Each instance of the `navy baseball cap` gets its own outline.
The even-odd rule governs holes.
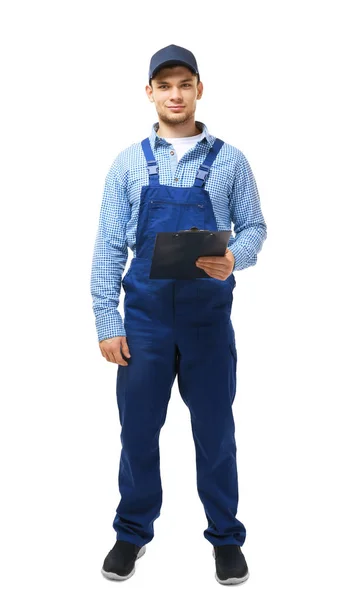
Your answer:
[[[150,61],[149,76],[149,82],[160,69],[167,66],[178,65],[182,65],[187,67],[195,74],[199,74],[198,68],[195,57],[192,52],[182,47],[172,44],[157,51],[152,57]]]

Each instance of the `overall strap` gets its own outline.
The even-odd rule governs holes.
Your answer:
[[[216,138],[206,157],[204,161],[200,166],[198,170],[195,178],[194,187],[201,187],[204,185],[205,181],[209,174],[210,168],[220,150],[224,143],[220,138]]]
[[[141,143],[142,147],[147,163],[147,167],[149,175],[149,185],[151,186],[155,185],[159,185],[159,181],[158,166],[153,154],[151,147],[149,138],[145,138]]]

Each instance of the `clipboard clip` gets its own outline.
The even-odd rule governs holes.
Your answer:
[[[180,236],[178,235],[182,233],[197,232],[201,232],[206,231],[208,230],[198,229],[198,228],[194,226],[189,229],[185,230],[178,230],[180,231],[172,235],[175,237]],[[215,234],[213,232],[209,232],[209,235],[212,236]]]

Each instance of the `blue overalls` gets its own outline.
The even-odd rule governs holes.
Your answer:
[[[197,490],[204,507],[208,525],[203,535],[213,546],[229,544],[243,545],[246,534],[245,526],[236,518],[238,499],[235,430],[232,408],[236,390],[236,370],[237,356],[234,332],[230,318],[235,280],[233,273],[224,281],[211,277],[182,280],[149,278],[152,255],[157,231],[173,232],[194,227],[199,229],[218,230],[209,193],[203,186],[211,166],[224,142],[217,138],[199,169],[192,187],[177,187],[159,184],[158,168],[148,138],[141,141],[149,174],[149,184],[142,186],[136,242],[136,254],[124,278],[124,324],[131,356],[127,366],[118,366],[116,389],[121,428],[121,451],[118,482],[121,497],[113,524],[117,538],[142,546],[151,541],[154,535],[154,520],[159,517],[162,500],[159,447],[159,434],[165,420],[172,387],[177,374],[180,395],[190,411],[192,430],[196,453]]]

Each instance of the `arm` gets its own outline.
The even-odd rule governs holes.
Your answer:
[[[126,226],[131,214],[130,205],[126,196],[125,186],[119,176],[117,159],[115,159],[106,177],[100,214],[99,225],[94,248],[91,275],[91,292],[93,300],[93,311],[95,315],[98,341],[109,338],[126,335],[122,318],[118,310],[122,276],[128,257],[128,250],[126,242]]]
[[[256,264],[258,255],[267,236],[267,227],[261,211],[260,200],[255,179],[248,161],[245,156],[241,153],[235,174],[235,179],[230,196],[229,206],[231,219],[234,224],[235,239],[230,239],[228,247],[235,257],[234,271],[243,269]]]

